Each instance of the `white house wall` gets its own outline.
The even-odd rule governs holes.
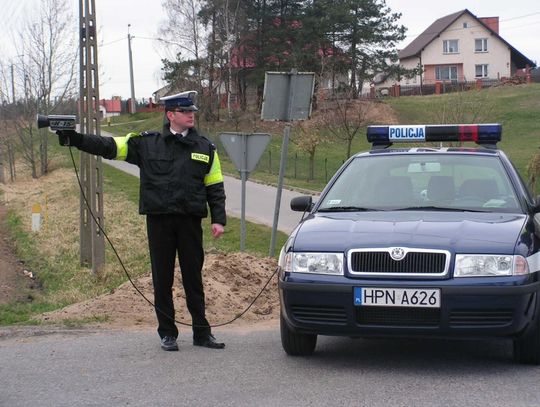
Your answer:
[[[474,81],[476,77],[476,65],[488,64],[488,75],[486,79],[499,79],[503,77],[510,77],[515,70],[511,65],[511,51],[507,45],[470,15],[464,14],[459,18],[430,43],[426,47],[421,54],[421,60],[423,67],[431,66],[431,76],[433,76],[433,67],[440,65],[459,65],[459,74],[458,81]],[[443,40],[458,40],[459,51],[455,53],[443,53]],[[417,56],[400,60],[400,64],[404,67],[410,69],[416,68],[420,60]],[[487,38],[487,52],[475,52],[475,39]],[[420,76],[410,79],[403,79],[399,84],[406,85],[415,85],[420,83]],[[432,79],[429,74],[424,76],[424,83],[433,83]],[[467,27],[463,28],[466,22]],[[390,84],[380,84],[384,86]]]
[[[451,25],[437,38],[428,45],[422,53],[422,65],[463,64],[463,80],[470,81],[475,80],[475,66],[479,64],[488,64],[488,78],[493,79],[511,76],[511,72],[510,61],[511,57],[510,48],[498,38],[492,35],[491,32],[468,14],[464,14]],[[458,46],[459,52],[454,54],[447,54],[443,53],[443,40],[458,40]],[[475,52],[475,39],[487,38],[487,52]],[[464,23],[468,25],[464,29]]]

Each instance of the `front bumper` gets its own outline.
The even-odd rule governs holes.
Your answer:
[[[352,280],[344,278],[334,282],[329,281],[323,282],[314,280],[312,276],[289,276],[281,274],[279,280],[279,288],[282,314],[291,329],[298,332],[330,335],[366,337],[371,336],[419,336],[473,338],[508,337],[517,336],[526,329],[536,312],[540,282],[532,281],[530,277],[500,279],[497,285],[473,284],[473,280],[460,281],[458,286],[455,280],[408,281]],[[355,306],[353,302],[353,287],[435,288],[441,289],[441,308],[432,308]]]

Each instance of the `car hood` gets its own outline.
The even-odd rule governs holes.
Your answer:
[[[355,248],[386,247],[402,247],[440,249],[448,250],[459,253],[476,253],[505,254],[514,253],[514,249],[528,216],[521,214],[483,213],[463,212],[441,212],[389,211],[387,212],[374,212],[326,214],[318,213],[308,218],[298,226],[294,233],[293,251],[331,251],[340,252]]]

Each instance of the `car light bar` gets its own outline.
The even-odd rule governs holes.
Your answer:
[[[481,144],[496,145],[497,142],[501,141],[502,127],[500,124],[461,124],[457,125],[403,125],[381,126],[368,126],[367,131],[367,140],[374,145],[390,145],[394,142],[432,142],[471,141]]]

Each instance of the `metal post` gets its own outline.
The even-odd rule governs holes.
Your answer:
[[[246,229],[245,211],[246,203],[246,183],[248,175],[247,166],[247,134],[241,134],[243,154],[242,161],[242,167],[240,171],[241,175],[241,231],[240,250],[242,253],[245,249]]]
[[[128,23],[128,42],[129,62],[130,74],[131,96],[131,114],[132,114],[136,113],[136,109],[135,92],[134,84],[133,63],[132,59],[131,38],[132,38],[129,32],[130,23],[129,25]]]
[[[276,197],[274,217],[271,237],[269,257],[273,257],[275,252],[276,238],[280,209],[281,197],[283,186],[283,181],[285,170],[290,133],[291,126],[288,122],[290,121],[292,114],[292,103],[294,95],[294,81],[298,72],[296,69],[292,69],[289,75],[288,88],[288,96],[286,114],[285,120],[287,123],[284,130],[284,136],[282,146],[281,158]]]
[[[98,225],[104,228],[103,207],[103,193],[102,189],[103,181],[101,158],[81,152],[80,157],[80,176],[84,191],[80,198],[80,261],[82,265],[91,266],[94,275],[105,262],[104,237]],[[97,51],[97,33],[95,17],[95,0],[79,0],[80,20],[80,97],[79,104],[80,132],[85,133],[100,135],[98,64]],[[98,224],[92,218],[90,211],[92,212]]]

